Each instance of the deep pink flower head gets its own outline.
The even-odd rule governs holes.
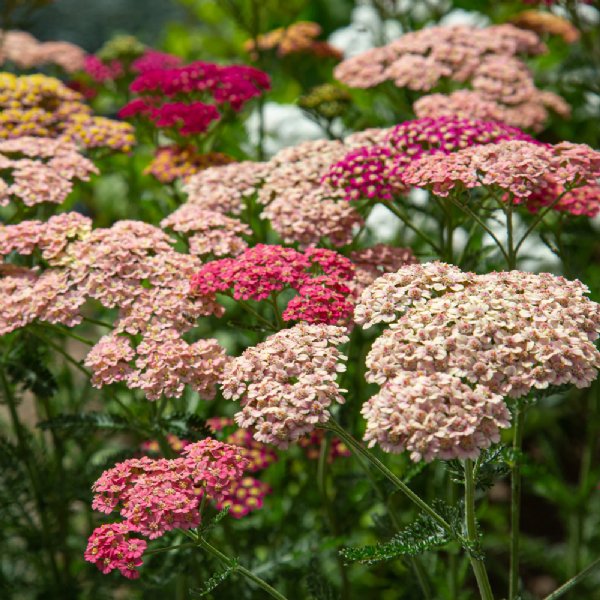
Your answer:
[[[130,579],[135,579],[139,577],[139,573],[136,568],[142,564],[141,558],[147,546],[147,542],[138,538],[131,537],[129,533],[136,530],[126,523],[110,523],[96,528],[90,537],[84,556],[86,561],[94,564],[105,574],[117,569],[126,577]]]
[[[425,118],[404,122],[388,130],[383,142],[360,147],[351,151],[341,160],[331,166],[324,178],[325,182],[336,188],[343,188],[349,201],[364,198],[374,198],[382,200],[390,200],[394,195],[406,191],[406,186],[401,177],[402,170],[412,162],[424,156],[442,154],[446,155],[475,146],[497,143],[504,140],[525,140],[534,143],[532,138],[518,129],[500,123],[486,122],[467,118],[442,117],[438,118]]]
[[[235,110],[240,110],[247,101],[261,94],[270,88],[270,81],[268,76],[263,72],[253,67],[242,65],[221,66],[216,64],[198,61],[185,66],[170,68],[148,69],[141,72],[131,85],[131,91],[145,95],[158,93],[171,97],[179,97],[201,92],[206,94],[217,104],[228,104]]]
[[[353,278],[354,268],[350,260],[335,252],[325,249],[309,249],[304,253],[281,246],[258,244],[236,257],[206,263],[192,279],[192,288],[201,295],[230,292],[236,300],[264,300],[286,288],[292,288],[300,294],[291,300],[283,314],[284,320],[300,320],[311,322],[338,323],[348,318],[352,310],[352,305],[348,298],[350,290],[347,284]],[[314,268],[319,268],[323,274],[314,273]]]
[[[193,102],[188,104],[178,102],[174,103],[165,103],[151,113],[151,118],[157,127],[162,128],[176,128],[180,134],[185,136],[198,134],[206,132],[212,122],[220,119],[220,115],[217,109],[212,105],[206,104],[202,102]]]
[[[143,55],[133,61],[131,65],[131,70],[141,74],[149,71],[179,67],[181,63],[181,58],[174,55],[162,52],[152,49],[147,49],[143,54]]]
[[[120,60],[115,59],[109,62],[105,62],[93,54],[85,57],[84,66],[84,70],[96,83],[103,83],[107,81],[112,81],[121,77],[125,74],[123,65]]]

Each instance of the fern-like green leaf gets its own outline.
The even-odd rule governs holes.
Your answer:
[[[232,574],[236,571],[238,566],[236,561],[235,561],[223,570],[214,574],[207,580],[202,588],[190,589],[190,595],[194,598],[198,598],[205,597],[217,588],[221,584]]]
[[[126,430],[130,429],[130,426],[122,416],[112,413],[88,412],[89,413],[69,414],[60,414],[52,419],[40,422],[36,425],[42,429],[58,430],[74,434],[90,433],[90,431],[105,430],[113,431]]]
[[[422,514],[412,523],[392,537],[389,541],[375,545],[350,548],[344,548],[340,552],[345,559],[359,562],[363,564],[371,564],[401,556],[415,556],[433,548],[446,544],[451,538],[447,532],[428,516]]]

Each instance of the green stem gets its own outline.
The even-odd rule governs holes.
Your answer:
[[[389,516],[396,530],[399,531],[402,527],[401,522],[386,496],[382,488],[372,474],[368,464],[365,461],[362,454],[358,453],[355,448],[350,447],[355,454],[356,459],[364,470],[373,488],[380,499],[386,507]],[[423,596],[426,600],[430,600],[433,598],[427,574],[418,557],[408,557],[409,564],[413,570],[421,588]]]
[[[31,487],[40,518],[43,546],[47,552],[51,572],[57,590],[61,590],[62,584],[57,562],[52,547],[52,536],[47,516],[42,486],[39,479],[39,474],[31,457],[31,453],[24,427],[21,423],[16,407],[16,401],[9,383],[4,374],[0,368],[0,381],[4,398],[8,407],[20,454],[29,476]]]
[[[442,254],[442,250],[439,245],[435,242],[424,232],[410,221],[407,215],[398,207],[392,202],[388,202],[383,205],[397,216],[402,222],[433,249],[436,254],[440,255]]]
[[[464,462],[465,484],[465,520],[468,540],[473,547],[479,544],[475,510],[475,482],[473,472],[473,461],[467,458]],[[469,557],[477,582],[480,594],[482,600],[493,600],[494,597],[491,588],[485,565],[482,559],[478,558],[470,551]]]
[[[114,328],[112,324],[96,319],[88,317],[83,317],[83,320],[92,324],[95,324],[109,329],[113,329]]]
[[[543,221],[545,215],[553,209],[558,204],[565,194],[573,188],[568,189],[563,192],[550,204],[540,210],[535,219],[528,228],[524,234],[516,245],[514,250],[516,255],[524,242],[541,221]]]
[[[42,326],[52,330],[60,334],[70,337],[75,340],[90,346],[93,346],[97,343],[95,342],[80,336],[74,333],[65,327],[64,328],[55,324],[49,323],[41,320],[38,324]]]
[[[339,537],[339,531],[330,499],[327,488],[327,460],[330,454],[331,442],[330,435],[326,432],[321,442],[317,468],[317,485],[320,495],[325,515],[330,531],[335,537]],[[336,554],[337,563],[341,582],[341,596],[343,600],[350,599],[350,588],[348,575],[345,563],[339,551],[342,548],[338,547]]]
[[[507,262],[507,269],[512,270],[516,269],[517,257],[517,250],[514,246],[513,215],[513,199],[511,197],[505,206],[505,210],[507,231],[507,251],[508,255]]]
[[[247,302],[242,300],[238,300],[238,304],[245,310],[252,315],[258,320],[264,324],[269,330],[273,331],[277,331],[277,328],[269,320],[265,318],[250,306]]]
[[[453,537],[456,537],[456,532],[448,522],[414,492],[386,466],[357,440],[340,426],[337,422],[331,420],[321,427],[332,430],[338,436],[356,453],[367,459],[373,466],[402,492],[417,506],[434,520],[441,527]],[[464,538],[460,541],[464,542]]]
[[[544,598],[544,600],[555,600],[559,598],[569,591],[594,570],[598,566],[600,565],[600,557],[587,566],[586,568],[563,584],[563,585],[549,595]]]
[[[525,413],[524,409],[521,405],[517,405],[514,416],[513,439],[512,447],[513,455],[511,482],[511,530],[510,553],[509,580],[509,600],[516,600],[519,595],[519,554],[520,532],[521,494],[522,479],[521,474],[521,451],[523,438],[524,420]]]
[[[279,329],[285,329],[286,325],[282,317],[281,312],[277,304],[277,296],[273,293],[270,297],[270,302],[272,306]]]
[[[459,202],[454,199],[450,196],[447,198],[456,206],[476,221],[482,228],[494,241],[505,259],[508,263],[510,259],[506,250],[503,245],[498,238],[482,219],[469,207],[465,204]]]
[[[213,546],[201,536],[197,536],[197,543],[208,552],[223,562],[226,566],[234,569],[253,582],[270,596],[279,600],[287,600],[287,598],[261,578],[256,575],[251,571],[242,566],[237,564],[233,559],[229,557]]]

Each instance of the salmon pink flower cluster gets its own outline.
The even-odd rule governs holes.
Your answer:
[[[247,463],[236,446],[225,444],[209,437],[199,442],[189,444],[183,448],[181,457],[173,459],[152,459],[147,457],[127,460],[106,471],[93,485],[94,499],[91,505],[94,509],[107,514],[118,509],[123,521],[98,528],[91,536],[86,553],[86,560],[94,562],[104,573],[116,568],[129,577],[136,576],[129,567],[129,561],[134,567],[141,565],[141,556],[146,546],[145,541],[135,540],[130,551],[131,540],[126,533],[134,532],[150,539],[155,539],[174,529],[193,529],[201,523],[200,502],[203,498],[219,503],[226,501],[231,494],[232,485],[241,483]]]
[[[303,253],[280,246],[258,244],[235,258],[223,259],[206,263],[192,279],[192,288],[199,294],[212,296],[216,293],[230,293],[235,300],[252,300],[259,301],[274,297],[286,288],[297,291],[298,295],[291,299],[282,315],[284,321],[299,320],[314,323],[336,324],[347,320],[352,311],[352,305],[348,298],[350,294],[349,282],[354,278],[354,268],[350,260],[331,250],[311,247]],[[321,271],[323,275],[315,274],[315,269]]]
[[[569,114],[569,106],[559,95],[538,89],[528,68],[516,55],[535,55],[544,52],[546,48],[535,33],[506,24],[481,28],[464,26],[444,27],[431,27],[408,33],[385,46],[372,49],[345,60],[335,70],[336,79],[353,87],[370,88],[390,80],[398,87],[423,92],[430,91],[443,81],[448,80],[462,84],[470,84],[472,89],[455,91],[449,95],[439,94],[423,98],[415,103],[415,112],[418,117],[456,116],[495,120],[523,128],[541,129],[548,116],[547,107],[563,116]]]
[[[99,173],[93,163],[81,155],[75,145],[64,140],[23,136],[15,139],[0,140],[0,173],[13,180],[10,186],[0,179],[0,206],[5,206],[12,200],[20,201],[26,206],[32,206],[46,202],[61,204],[73,190],[73,180],[89,181],[90,175]]]
[[[524,202],[541,188],[546,190],[549,185],[562,186],[568,189],[584,185],[595,185],[600,175],[600,153],[585,145],[562,142],[553,146],[518,140],[513,140],[480,146],[476,146],[443,156],[426,155],[406,166],[399,178],[406,184],[430,189],[439,196],[446,196],[456,188],[496,187],[510,194],[516,203]]]
[[[222,379],[223,394],[226,399],[240,399],[242,410],[234,416],[239,427],[252,429],[256,440],[272,444],[284,450],[291,443],[314,430],[317,425],[329,421],[331,403],[343,404],[344,398],[336,380],[339,373],[345,370],[344,357],[336,347],[349,341],[344,328],[328,325],[317,325],[301,323],[291,328],[283,330],[271,336],[265,341],[246,350],[226,367]]]
[[[2,38],[2,44],[0,48],[0,64],[11,63],[21,69],[29,69],[33,67],[42,67],[48,65],[55,65],[61,68],[67,73],[72,73],[82,68],[87,57],[85,51],[77,45],[63,41],[55,41],[41,42],[25,31],[11,30],[7,31],[0,31]]]
[[[344,189],[346,200],[357,200],[363,198],[389,200],[399,193],[406,192],[406,187],[401,178],[402,171],[414,161],[426,156],[432,156],[431,161],[436,162],[435,156],[451,154],[464,149],[513,139],[534,142],[532,138],[518,129],[499,123],[480,121],[469,118],[450,117],[426,118],[404,122],[388,130],[379,130],[376,143],[361,146],[347,154],[343,159],[330,166],[324,178],[325,182],[335,188]]]

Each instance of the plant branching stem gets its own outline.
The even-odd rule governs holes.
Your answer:
[[[428,515],[453,537],[456,537],[456,533],[452,526],[428,504],[423,500],[414,492],[398,477],[374,455],[349,433],[340,426],[337,422],[330,420],[322,427],[333,431],[338,436],[357,454],[365,458],[383,475],[401,491],[417,506]],[[461,539],[462,543],[466,540]]]
[[[439,245],[435,242],[424,232],[420,228],[413,224],[406,214],[397,206],[392,202],[388,202],[383,205],[390,210],[394,214],[410,229],[433,249],[436,254],[441,255],[442,251]]]
[[[544,600],[555,600],[561,597],[568,592],[574,587],[597,567],[600,565],[600,557],[595,560],[580,572],[566,582],[556,590],[544,598]]]
[[[513,439],[512,447],[513,453],[513,457],[511,479],[511,529],[510,552],[509,581],[509,600],[516,600],[519,595],[519,556],[520,534],[521,492],[522,479],[521,474],[521,451],[523,438],[524,418],[524,407],[517,405],[514,416]]]
[[[465,484],[465,516],[467,535],[469,542],[473,545],[478,544],[478,535],[475,511],[475,481],[473,471],[473,461],[467,458],[464,462]],[[484,562],[479,558],[470,553],[469,558],[475,575],[482,600],[493,600],[493,595]]]
[[[217,558],[221,561],[228,567],[232,568],[254,583],[272,597],[278,600],[287,600],[287,598],[261,578],[248,569],[236,563],[237,562],[213,546],[200,535],[196,539],[198,545]]]

